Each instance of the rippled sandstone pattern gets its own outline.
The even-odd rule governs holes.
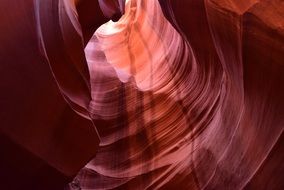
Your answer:
[[[283,177],[284,145],[283,133],[284,117],[284,3],[280,0],[172,0],[143,0],[110,1],[98,1],[103,14],[92,10],[90,6],[67,0],[38,1],[33,1],[37,37],[40,51],[48,64],[63,96],[77,113],[93,122],[100,137],[100,143],[95,156],[79,173],[75,179],[82,189],[173,189],[177,187],[182,189],[284,189]],[[103,15],[116,21],[107,21]]]

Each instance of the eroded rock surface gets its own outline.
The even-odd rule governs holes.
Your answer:
[[[80,171],[75,180],[82,189],[193,189],[283,189],[284,155],[283,145],[284,107],[284,4],[281,0],[131,0],[121,1],[82,1],[57,0],[43,1],[37,0],[33,2],[34,9],[36,36],[41,54],[48,64],[60,91],[74,111],[93,122],[100,137],[100,144],[95,157]]]

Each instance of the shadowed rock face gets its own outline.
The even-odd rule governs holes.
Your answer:
[[[59,91],[47,61],[39,45],[39,40],[37,32],[38,24],[36,20],[35,5],[35,1],[29,0],[2,0],[0,4],[0,72],[1,80],[0,85],[1,89],[0,98],[0,148],[1,152],[0,163],[0,181],[1,185],[0,189],[44,189],[49,190],[54,189],[62,189],[74,176],[95,154],[99,140],[95,130],[91,121],[80,116],[73,111],[64,99]],[[51,19],[54,12],[49,12]],[[56,48],[53,51],[58,52]]]
[[[284,106],[284,3],[280,0],[173,0],[162,0],[88,1],[52,0],[44,1],[19,1],[17,14],[0,15],[4,29],[1,36],[1,69],[3,96],[1,117],[4,123],[1,131],[20,147],[29,150],[31,155],[37,155],[43,162],[69,176],[75,175],[79,168],[83,167],[68,188],[73,189],[79,186],[83,189],[173,189],[177,187],[181,189],[283,189],[284,157],[283,141]],[[15,1],[4,1],[7,10],[15,7]],[[100,137],[100,143],[97,149],[98,137],[92,129],[94,124]],[[28,108],[34,104],[36,111]],[[19,115],[19,119],[13,120],[15,114]],[[58,151],[51,151],[60,144]],[[26,110],[19,114],[18,109]],[[19,79],[24,85],[19,86]]]

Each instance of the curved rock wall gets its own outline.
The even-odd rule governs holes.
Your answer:
[[[100,144],[95,156],[79,173],[70,185],[71,189],[79,186],[83,189],[273,189],[283,189],[283,169],[284,83],[284,5],[281,0],[164,0],[86,1],[54,0],[46,1],[34,0],[34,12],[36,37],[41,55],[48,64],[61,93],[70,106],[80,115],[92,121],[100,137]]]

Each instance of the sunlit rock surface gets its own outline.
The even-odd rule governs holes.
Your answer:
[[[77,175],[70,189],[79,186],[83,189],[252,189],[283,189],[284,162],[284,85],[284,3],[280,0],[148,0],[101,1],[97,5],[103,12],[93,10],[83,2],[64,0],[43,1],[37,0],[33,2],[39,50],[49,66],[60,91],[74,111],[93,122],[100,137],[100,144],[95,156]]]
[[[283,131],[284,111],[283,91],[284,73],[284,48],[283,44],[284,4],[280,1],[160,1],[128,0],[125,5],[125,12],[118,22],[110,21],[98,28],[85,50],[90,72],[92,99],[89,110],[95,122],[101,137],[100,148],[95,157],[78,176],[82,188],[110,189],[114,188],[129,189],[170,189],[177,187],[184,189],[204,189],[281,188],[280,177],[284,166],[278,162],[268,161],[276,144],[282,142],[281,137]],[[269,179],[268,173],[261,171],[265,167],[270,167],[279,172],[280,176],[275,175]],[[262,176],[262,181],[257,181],[257,176]]]

